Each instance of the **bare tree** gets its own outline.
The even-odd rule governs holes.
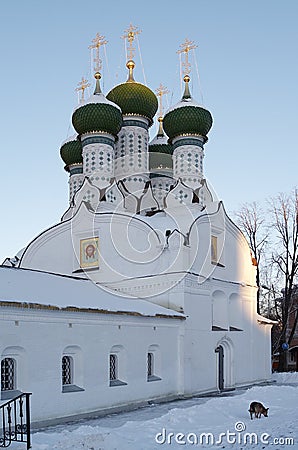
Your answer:
[[[291,195],[280,194],[275,198],[270,200],[270,210],[272,219],[271,226],[275,232],[276,238],[276,244],[274,252],[272,254],[272,262],[276,267],[282,278],[283,289],[282,290],[282,298],[280,299],[281,317],[281,330],[279,342],[279,361],[278,370],[283,371],[287,370],[287,356],[284,343],[290,345],[294,335],[297,325],[298,315],[297,313],[293,324],[289,328],[289,317],[292,312],[298,274],[298,191],[296,188]]]
[[[252,257],[256,260],[256,285],[258,286],[257,299],[257,312],[260,313],[261,307],[260,303],[261,287],[261,262],[264,256],[265,246],[268,240],[268,233],[265,227],[265,218],[264,211],[254,202],[252,203],[246,203],[242,205],[239,211],[235,213],[237,222],[248,241],[252,253]]]

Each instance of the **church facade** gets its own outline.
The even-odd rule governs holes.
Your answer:
[[[99,64],[95,72],[95,90],[89,99],[82,101],[73,111],[72,122],[76,133],[61,144],[60,153],[69,176],[69,206],[58,224],[40,233],[16,258],[8,258],[0,268],[0,307],[1,401],[12,398],[19,392],[32,392],[32,417],[34,421],[45,421],[161,399],[167,399],[226,389],[266,381],[271,377],[270,333],[272,323],[256,313],[256,269],[246,240],[208,186],[203,169],[204,149],[212,123],[211,113],[193,99],[189,88],[190,74],[184,74],[184,93],[182,99],[163,116],[159,114],[159,130],[157,136],[149,143],[149,130],[158,108],[158,98],[148,87],[134,80],[134,62],[129,51],[127,81],[114,87],[106,96],[101,92]],[[102,37],[97,35],[93,45],[97,53],[102,43]],[[131,28],[128,38],[131,50],[135,32]],[[187,41],[182,49],[187,57],[191,42]]]

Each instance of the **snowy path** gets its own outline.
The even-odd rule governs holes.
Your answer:
[[[277,382],[290,383],[294,385],[275,385],[260,387],[254,387],[240,394],[226,397],[200,398],[148,407],[134,411],[81,422],[76,424],[63,425],[32,434],[33,450],[125,450],[129,449],[138,450],[143,450],[193,448],[258,449],[272,448],[277,450],[286,449],[298,449],[298,435],[297,431],[298,415],[298,374],[284,374],[276,376]],[[269,417],[251,421],[249,416],[248,409],[250,402],[255,400],[262,402],[269,410]],[[24,450],[24,445],[15,445],[10,447],[15,450]]]

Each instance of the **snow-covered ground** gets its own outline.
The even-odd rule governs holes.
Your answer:
[[[274,374],[273,379],[277,382],[272,385],[255,387],[223,397],[203,398],[198,398],[160,405],[156,405],[131,412],[114,415],[73,424],[58,426],[32,434],[33,450],[71,450],[75,449],[94,450],[143,450],[193,448],[258,449],[298,449],[298,435],[297,431],[298,417],[298,373],[290,374]],[[259,401],[269,408],[269,418],[263,417],[259,419],[250,420],[248,409],[251,401]],[[19,450],[24,449],[24,445],[16,444],[10,448]]]

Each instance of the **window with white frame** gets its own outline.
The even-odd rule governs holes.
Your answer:
[[[15,390],[15,360],[12,358],[5,358],[1,360],[1,391],[6,391]]]

